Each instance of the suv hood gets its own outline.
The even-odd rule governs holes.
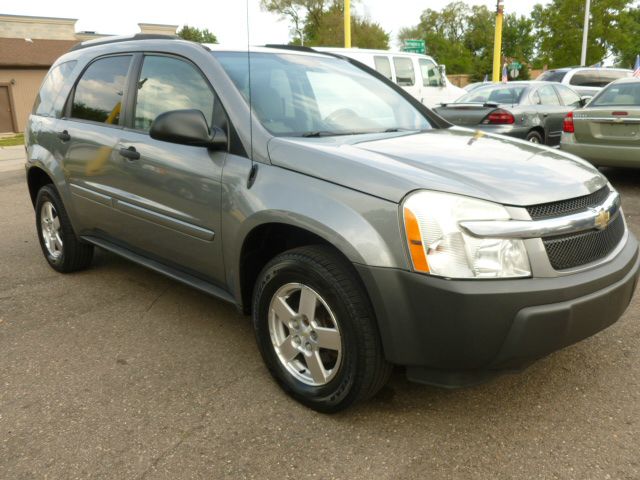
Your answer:
[[[426,189],[461,194],[509,205],[524,206],[566,199],[589,194],[605,185],[608,181],[590,164],[571,155],[510,138],[454,127],[426,131],[421,133],[381,134],[316,138],[293,138],[275,137],[269,143],[269,155],[273,164],[398,203],[412,190]]]

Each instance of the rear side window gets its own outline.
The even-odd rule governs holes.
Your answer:
[[[115,125],[119,124],[120,114],[128,70],[131,60],[131,56],[114,56],[96,60],[85,70],[76,87],[72,104],[71,113],[71,118],[86,120]]]
[[[394,65],[396,76],[397,84],[401,86],[413,86],[415,83],[415,73],[412,59],[405,57],[394,57]]]
[[[76,65],[77,61],[70,61],[58,65],[50,70],[45,79],[36,98],[32,113],[41,116],[59,116],[59,112],[54,111],[55,106],[62,87],[65,81]]]
[[[538,94],[542,105],[560,105],[559,99],[554,89],[551,85],[547,85],[538,89]]]
[[[198,69],[189,63],[179,59],[163,56],[145,56],[138,85],[134,125],[136,129],[148,131],[155,118],[162,113],[169,111],[183,109],[197,109],[203,113],[210,127],[212,123],[214,94],[211,88]]]
[[[392,74],[390,62],[388,57],[378,56],[374,56],[375,69],[390,80],[392,80]]]
[[[434,62],[428,59],[420,59],[419,63],[423,80],[423,86],[440,87],[442,82],[442,79],[440,71]]]
[[[583,70],[575,73],[570,80],[570,84],[575,86],[590,87],[601,87],[610,82],[603,83],[597,70]]]
[[[579,107],[581,103],[581,97],[576,92],[569,88],[565,86],[561,85],[555,85],[556,88],[563,102],[566,106],[575,107]]]

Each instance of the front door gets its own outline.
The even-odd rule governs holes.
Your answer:
[[[202,147],[175,144],[152,139],[148,133],[154,119],[163,112],[181,109],[197,109],[203,112],[210,128],[213,124],[215,95],[209,83],[197,67],[184,59],[158,54],[144,56],[135,84],[133,110],[128,116],[127,124],[115,149],[113,187],[116,194],[114,206],[120,219],[118,235],[127,244],[164,262],[220,282],[225,279],[221,251],[220,219],[221,179],[226,152],[214,152]]]
[[[0,86],[0,133],[5,133],[14,132],[15,128],[13,122],[13,114],[12,112],[8,86]]]

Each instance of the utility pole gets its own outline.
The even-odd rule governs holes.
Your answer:
[[[585,8],[585,12],[583,32],[583,36],[581,56],[581,66],[586,66],[587,49],[588,37],[589,26],[590,10],[590,0],[586,0]]]
[[[350,4],[350,0],[344,0],[344,44],[345,48],[351,48],[351,25]]]
[[[493,69],[492,81],[496,83],[500,81],[502,52],[502,31],[504,7],[504,0],[497,0],[494,46]]]

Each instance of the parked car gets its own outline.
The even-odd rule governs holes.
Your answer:
[[[569,113],[565,119],[561,143],[561,149],[579,156],[598,166],[640,167],[640,78],[629,78],[616,81],[606,87],[583,108]]]
[[[98,246],[235,305],[251,316],[258,347],[271,374],[287,393],[317,411],[334,412],[373,395],[386,383],[393,365],[404,366],[411,381],[459,387],[487,379],[501,371],[518,369],[551,352],[596,333],[617,320],[631,300],[639,270],[638,243],[625,224],[618,194],[596,168],[574,156],[492,134],[480,137],[444,121],[395,84],[359,62],[312,51],[254,48],[248,53],[149,35],[88,41],[59,58],[46,77],[28,123],[26,177],[35,212],[37,233],[46,262],[59,273],[87,269]]]
[[[463,88],[466,92],[470,92],[480,87],[486,86],[491,84],[491,82],[485,81],[481,82],[477,82],[471,83],[467,85]]]
[[[437,64],[431,56],[405,52],[392,52],[387,50],[331,48],[316,47],[315,50],[343,55],[357,60],[374,69],[403,88],[415,98],[425,105],[433,107],[440,103],[453,101],[465,93],[464,89],[455,86],[447,79],[445,67]]]
[[[571,86],[575,90],[581,95],[593,97],[604,87],[610,83],[618,79],[632,77],[633,71],[628,69],[585,67],[568,67],[557,69],[549,70],[538,76],[536,80],[541,81],[559,82],[565,85]]]
[[[558,83],[516,81],[507,83],[489,84],[475,89],[453,102],[433,109],[442,117],[454,124],[494,133],[516,137],[535,143],[555,146],[559,145],[565,114],[585,104],[578,94],[570,88]]]

